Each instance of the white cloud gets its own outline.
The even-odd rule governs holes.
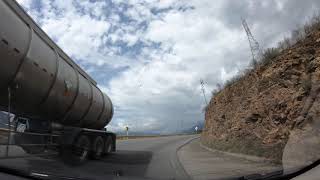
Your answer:
[[[108,11],[106,9],[106,2],[100,1],[102,2],[80,1],[80,2],[60,0],[50,1],[39,1],[42,3],[37,5],[41,7],[39,11],[32,9],[32,4],[36,1],[29,0],[19,1],[38,22],[47,34],[56,41],[59,46],[69,55],[74,58],[79,62],[88,63],[100,66],[106,64],[113,67],[126,66],[130,64],[127,58],[118,56],[117,48],[106,46],[104,40],[107,35],[112,23],[114,23],[114,19],[108,19],[106,15]],[[134,38],[131,37],[130,42],[132,45],[134,42]]]
[[[251,58],[247,38],[241,26],[240,17],[247,18],[252,31],[263,47],[269,47],[276,44],[276,42],[299,24],[303,23],[319,6],[319,1],[307,0],[307,4],[297,0],[291,1],[281,1],[273,0],[260,2],[249,0],[241,1],[226,0],[228,1],[196,0],[185,1],[177,0],[138,0],[87,1],[68,1],[64,0],[42,1],[40,11],[32,10],[32,0],[19,0],[52,38],[69,54],[79,62],[96,66],[108,65],[113,68],[126,67],[125,71],[112,76],[111,80],[106,82],[102,79],[97,80],[104,83],[99,85],[113,100],[115,107],[115,117],[110,125],[110,129],[121,130],[127,123],[136,131],[148,130],[166,132],[172,132],[181,128],[181,123],[187,127],[203,119],[202,108],[205,106],[200,87],[199,79],[205,79],[208,98],[218,82],[223,82],[229,79],[248,64]],[[90,72],[94,73],[95,69],[90,67]]]

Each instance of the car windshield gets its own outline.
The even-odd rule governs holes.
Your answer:
[[[317,178],[309,169],[317,167],[320,157],[320,1],[252,0],[190,0],[186,1],[176,0],[47,0],[1,0],[0,5],[0,175],[17,176],[52,179],[63,178],[103,179],[110,178],[149,179],[213,179],[236,178],[245,179],[278,177]],[[298,171],[311,165],[308,169]]]

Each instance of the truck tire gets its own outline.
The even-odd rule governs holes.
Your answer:
[[[69,164],[74,165],[78,165],[83,164],[87,160],[89,152],[91,147],[90,144],[90,140],[88,136],[84,135],[80,135],[75,141],[72,147],[62,147],[62,156],[63,160]]]
[[[106,155],[112,152],[113,148],[113,144],[112,139],[110,136],[106,138],[105,141],[104,150],[104,154],[106,154]]]
[[[104,142],[102,137],[101,136],[97,136],[96,139],[95,137],[92,145],[92,153],[91,155],[92,159],[98,160],[99,158],[100,160],[104,152]]]

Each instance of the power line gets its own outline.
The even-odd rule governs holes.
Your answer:
[[[206,105],[208,105],[205,92],[204,82],[201,78],[200,81],[202,91]]]
[[[260,55],[262,54],[261,51],[260,46],[258,42],[254,37],[251,32],[249,27],[245,19],[241,18],[242,20],[242,24],[245,31],[246,32],[250,47],[252,55],[252,58],[254,65],[256,64],[258,60]]]

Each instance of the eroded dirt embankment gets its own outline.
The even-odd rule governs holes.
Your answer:
[[[214,96],[211,100],[206,110],[205,117],[205,128],[202,134],[201,140],[203,144],[209,147],[225,151],[255,155],[277,160],[281,160],[283,154],[283,150],[290,136],[291,132],[303,129],[307,124],[319,122],[320,108],[319,86],[320,78],[320,31],[314,31],[288,49],[284,50],[267,65],[260,66],[248,73],[239,80],[231,85],[226,87]],[[295,141],[300,141],[297,137]]]

